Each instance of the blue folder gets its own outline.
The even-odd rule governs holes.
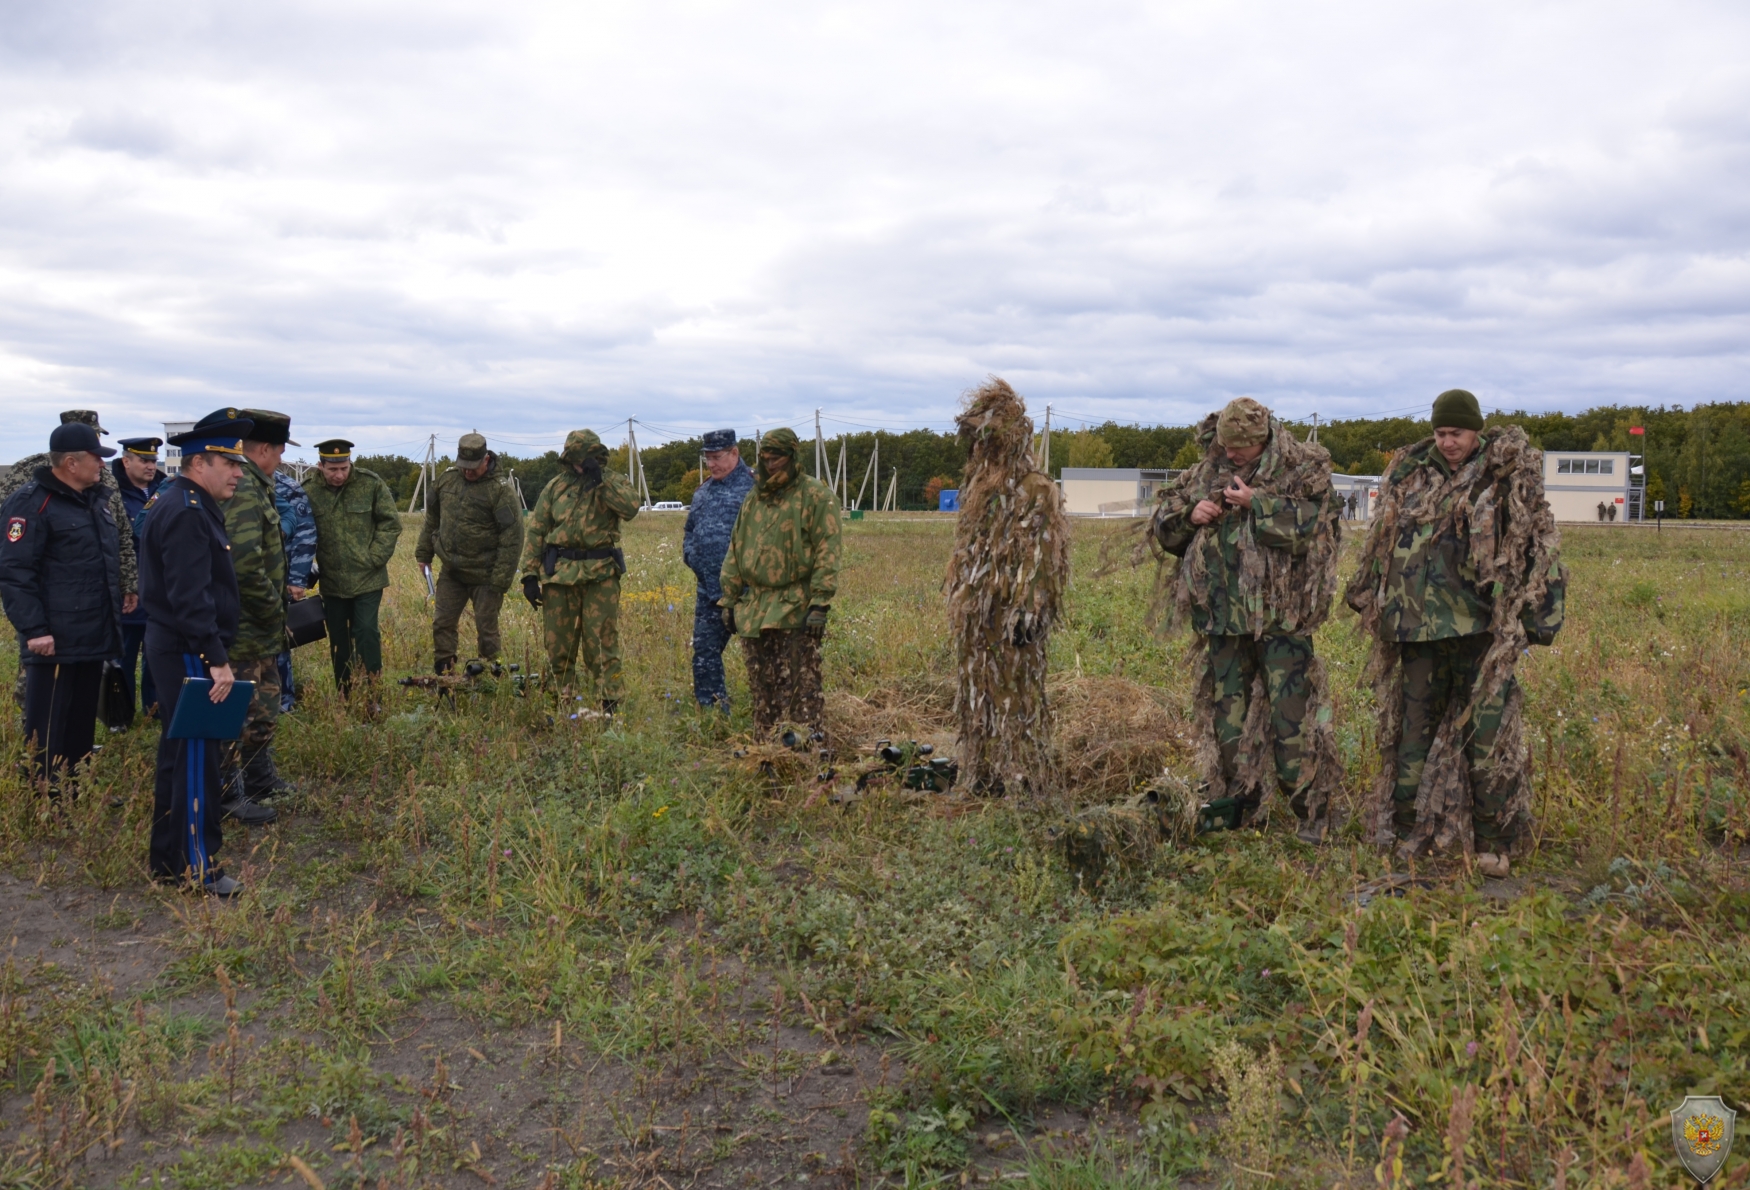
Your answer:
[[[185,739],[234,740],[240,738],[248,708],[253,699],[256,683],[249,681],[237,681],[224,701],[216,704],[211,701],[212,680],[205,678],[184,678],[174,714],[166,734],[171,738]]]

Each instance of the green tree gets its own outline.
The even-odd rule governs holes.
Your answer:
[[[1204,451],[1194,439],[1187,439],[1173,458],[1170,465],[1171,469],[1182,470],[1195,466],[1203,457]]]
[[[1064,462],[1064,466],[1080,468],[1110,468],[1114,466],[1114,451],[1098,430],[1084,430],[1067,435],[1068,442]]]

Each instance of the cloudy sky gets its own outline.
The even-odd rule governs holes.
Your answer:
[[[41,448],[60,408],[94,406],[118,434],[236,403],[285,409],[305,445],[334,433],[403,453],[476,426],[513,451],[554,446],[567,428],[589,424],[617,442],[630,415],[650,442],[716,424],[771,427],[825,410],[835,427],[946,425],[962,390],[995,371],[1059,417],[1183,422],[1242,392],[1298,417],[1424,410],[1438,390],[1462,384],[1496,407],[1542,409],[1744,398],[1750,334],[1750,4],[1725,2],[1155,3],[893,0],[855,5],[481,0],[0,0],[0,457]]]

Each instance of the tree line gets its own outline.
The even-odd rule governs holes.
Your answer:
[[[1721,519],[1750,517],[1750,403],[1717,403],[1692,407],[1603,406],[1577,414],[1495,411],[1485,419],[1490,425],[1520,424],[1536,446],[1548,451],[1644,451],[1649,500],[1667,500],[1667,515]],[[849,498],[870,509],[883,499],[897,472],[896,506],[905,510],[934,509],[938,489],[958,487],[967,456],[955,434],[920,429],[899,433],[866,431],[827,439],[826,463],[836,473],[843,446]],[[1051,473],[1058,478],[1064,466],[1175,469],[1191,465],[1200,456],[1193,426],[1144,426],[1110,421],[1072,431],[1054,430],[1050,443]],[[1318,441],[1330,451],[1336,471],[1357,475],[1379,475],[1392,451],[1432,434],[1427,419],[1395,417],[1336,420],[1318,426]],[[701,439],[694,437],[640,450],[651,500],[688,502],[700,481]],[[529,506],[561,465],[555,450],[534,457],[499,454],[500,469],[514,471]],[[397,455],[359,456],[357,463],[382,475],[405,507],[418,479],[418,461]],[[609,467],[626,474],[629,454],[624,444],[611,450]],[[803,441],[801,457],[806,472],[816,473],[813,441]],[[755,438],[741,439],[742,457],[755,461]],[[1312,431],[1311,423],[1287,423],[1302,440]],[[878,438],[881,475],[869,473]],[[1629,434],[1638,425],[1645,435]]]

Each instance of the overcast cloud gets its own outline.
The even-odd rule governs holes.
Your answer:
[[[41,449],[60,408],[94,406],[120,435],[236,403],[287,410],[303,443],[336,434],[403,453],[477,426],[512,451],[556,445],[565,428],[589,424],[617,442],[630,415],[652,441],[717,423],[749,431],[812,416],[897,428],[948,423],[960,392],[993,371],[1069,416],[1182,423],[1242,392],[1296,416],[1417,412],[1449,386],[1470,386],[1492,407],[1542,409],[1744,398],[1750,322],[1750,6],[1736,2],[1036,4],[889,0],[876,4],[310,2],[0,0],[0,457]]]

